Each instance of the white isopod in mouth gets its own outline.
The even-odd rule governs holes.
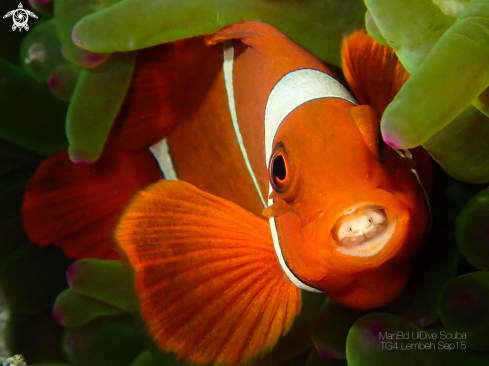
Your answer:
[[[337,250],[345,254],[357,256],[370,256],[378,253],[383,246],[387,243],[395,229],[395,223],[388,219],[384,209],[379,206],[364,206],[347,210],[343,214],[337,221],[332,230],[333,237],[338,245]]]

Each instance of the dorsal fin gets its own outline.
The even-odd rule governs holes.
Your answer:
[[[363,30],[359,30],[349,36],[344,40],[342,52],[342,57],[343,71],[346,79],[354,95],[360,103],[372,106],[380,119],[388,104],[392,101],[394,97],[410,75],[401,64],[392,48],[378,44]]]
[[[133,79],[125,100],[109,137],[109,142],[125,149],[137,150],[154,144],[160,141],[181,121],[186,121],[204,100],[215,78],[222,66],[222,49],[218,47],[206,47],[203,36],[192,38],[152,47],[139,51],[137,64],[134,72]]]

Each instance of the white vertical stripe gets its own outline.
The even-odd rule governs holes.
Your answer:
[[[280,242],[278,236],[278,234],[274,216],[269,221],[271,233],[275,251],[280,264],[282,269],[287,276],[294,285],[300,289],[305,290],[311,292],[320,293],[324,292],[308,285],[300,280],[289,268],[286,263],[280,246]]]
[[[339,98],[347,100],[356,105],[357,103],[347,90],[335,79],[323,72],[317,70],[307,69],[299,69],[291,72],[284,76],[274,87],[268,98],[265,113],[265,156],[267,169],[272,151],[274,138],[278,129],[283,121],[294,109],[307,102],[315,99],[324,98]],[[303,282],[290,270],[285,261],[282,251],[274,217],[269,219],[271,233],[275,251],[282,269],[294,285],[303,290],[314,292],[323,292],[310,286]],[[268,205],[273,205],[273,199],[268,198]],[[271,184],[269,184],[269,195],[273,192]]]
[[[351,95],[337,80],[325,73],[317,70],[309,69],[299,69],[291,72],[285,75],[274,87],[269,96],[266,107],[265,114],[265,146],[266,152],[265,156],[267,167],[271,156],[273,140],[278,129],[285,118],[295,109],[301,105],[309,101],[322,98],[338,98],[347,100],[356,105],[357,103]]]
[[[177,175],[174,169],[171,157],[169,153],[168,142],[166,137],[161,140],[161,141],[150,147],[150,150],[154,156],[157,161],[164,176],[168,180],[178,180]]]
[[[250,175],[256,190],[264,207],[267,207],[254,172],[250,163],[240,130],[238,122],[235,102],[233,80],[234,46],[233,48],[232,42],[223,42],[224,54],[223,70],[228,102],[231,118],[236,136],[238,144],[245,162],[248,171]]]

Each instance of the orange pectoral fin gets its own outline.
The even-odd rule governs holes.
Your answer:
[[[162,350],[174,352],[181,358],[191,362],[216,364],[237,365],[245,364],[271,350],[281,336],[289,330],[301,306],[300,290],[285,279],[273,249],[268,223],[233,203],[202,191],[183,181],[160,181],[137,195],[124,214],[116,230],[116,239],[123,255],[127,258],[134,271],[141,313],[155,341]]]
[[[404,83],[410,76],[401,64],[392,48],[378,44],[363,30],[360,30],[347,37],[343,42],[342,55],[343,72],[348,83],[355,96],[360,103],[372,106],[380,119],[386,107],[392,100]]]

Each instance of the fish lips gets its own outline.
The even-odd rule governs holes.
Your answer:
[[[326,292],[331,291],[337,291],[352,282],[358,273],[377,268],[387,261],[392,259],[403,261],[411,259],[405,257],[413,250],[406,250],[406,246],[415,245],[410,238],[409,231],[412,214],[410,210],[394,193],[381,189],[368,190],[353,198],[349,197],[341,197],[329,208],[323,211],[311,222],[300,228],[295,239],[291,239],[290,228],[287,237],[281,240],[283,253],[288,266],[302,281]],[[352,236],[339,235],[341,227],[350,224],[357,230]],[[288,225],[293,227],[289,215],[277,217],[277,226]],[[369,226],[369,217],[374,225]],[[295,227],[299,229],[296,222]]]

